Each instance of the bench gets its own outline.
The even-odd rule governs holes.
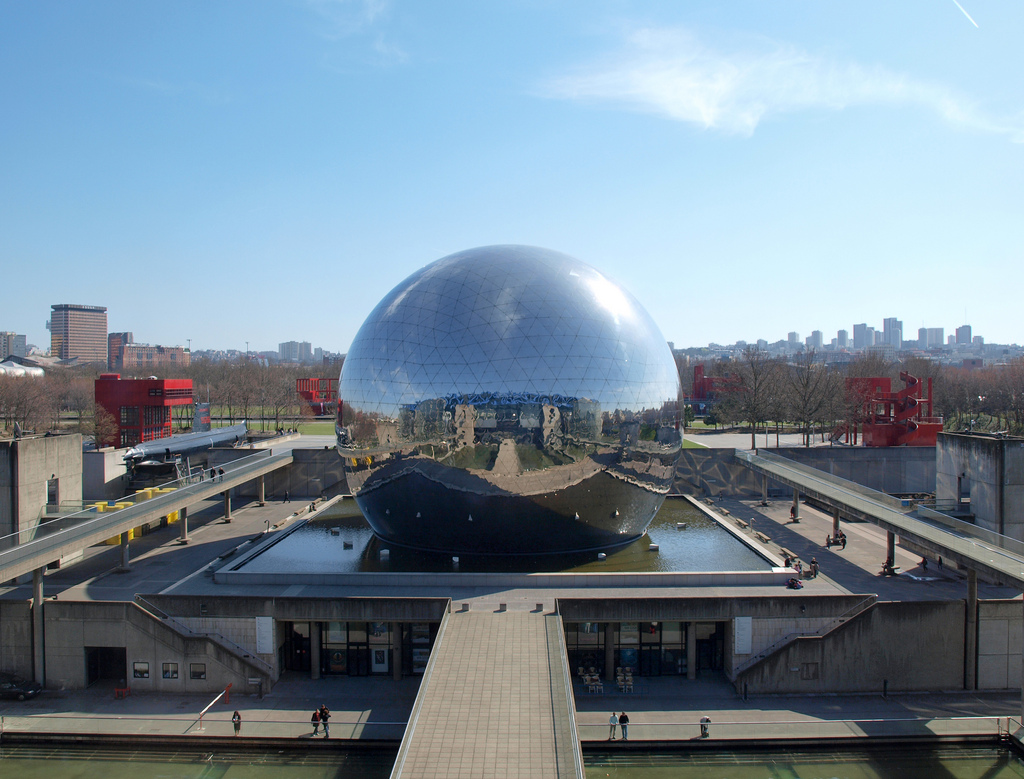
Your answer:
[[[758,539],[764,543],[769,543],[770,539],[767,535],[763,533],[758,531],[754,531],[754,534]]]
[[[736,518],[738,519],[734,519],[735,523],[740,527],[744,529],[748,528],[749,527],[748,523],[743,520]]]
[[[131,695],[131,690],[130,686],[126,687],[119,687],[115,688],[115,699],[122,699],[127,697]]]

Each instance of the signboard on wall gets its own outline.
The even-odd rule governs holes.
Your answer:
[[[752,617],[736,617],[734,620],[734,655],[749,655],[752,651]]]
[[[274,654],[275,650],[274,641],[274,621],[272,617],[256,617],[256,650],[257,654]]]

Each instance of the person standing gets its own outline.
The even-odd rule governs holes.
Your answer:
[[[609,740],[616,740],[616,727],[618,723],[618,718],[615,712],[613,711],[609,719],[609,724],[610,728],[609,733]]]
[[[700,720],[701,738],[708,738],[709,736],[711,720],[707,715],[703,715]]]
[[[238,736],[240,732],[241,720],[240,712],[237,710],[235,710],[232,716],[232,720],[234,731],[234,735]]]
[[[618,718],[618,722],[621,730],[622,740],[628,740],[628,728],[629,720],[628,716],[626,712],[622,712]]]
[[[314,709],[310,721],[313,726],[312,737],[318,735],[320,723],[320,709]]]
[[[320,721],[324,729],[324,738],[329,738],[329,720],[331,717],[331,713],[326,704],[323,703],[319,711]]]
[[[819,569],[819,565],[815,558],[812,557],[810,564],[810,568],[811,578],[816,578],[818,574]]]

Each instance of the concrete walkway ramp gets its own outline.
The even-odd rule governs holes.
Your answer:
[[[448,777],[501,777],[531,779],[584,776],[575,728],[571,684],[564,658],[561,618],[557,615],[518,611],[479,612],[459,611],[448,615],[437,638],[392,775],[392,779],[420,779]]]

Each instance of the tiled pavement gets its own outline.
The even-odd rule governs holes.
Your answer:
[[[565,678],[562,668],[558,617],[536,612],[498,610],[493,612],[457,611],[451,614],[422,685],[394,775],[403,779],[493,776],[536,779],[579,775]]]

